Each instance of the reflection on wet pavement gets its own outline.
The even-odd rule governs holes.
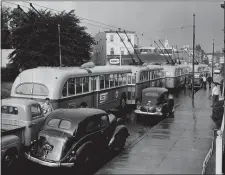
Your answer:
[[[192,108],[192,101],[190,97],[181,93],[176,101],[179,105],[176,107],[174,118],[168,118],[160,122],[149,131],[133,146],[125,150],[117,157],[96,173],[98,174],[124,174],[122,173],[131,174],[167,174],[182,173],[193,174],[201,173],[203,161],[212,143],[213,131],[216,127],[215,123],[211,120],[210,115],[212,113],[211,100],[208,98],[210,91],[199,90],[195,95],[195,108]]]

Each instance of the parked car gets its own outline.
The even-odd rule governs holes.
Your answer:
[[[167,117],[174,112],[174,100],[172,95],[167,92],[169,91],[165,88],[154,87],[150,87],[150,88],[143,89],[142,94],[142,101],[137,104],[137,109],[134,111],[136,115],[153,116],[160,116]]]
[[[18,160],[21,150],[22,145],[21,141],[19,137],[15,135],[11,135],[3,136],[4,131],[2,129],[1,136],[1,156],[2,168],[3,170],[7,169],[16,164],[17,159]]]
[[[106,113],[105,111],[99,109],[89,108],[73,108],[69,109],[58,109],[54,111],[48,116],[42,129],[39,134],[38,139],[30,148],[28,152],[25,153],[26,158],[31,161],[45,166],[52,167],[71,167],[78,166],[83,167],[87,163],[91,161],[95,157],[93,154],[100,152],[111,150],[119,150],[123,149],[126,141],[126,139],[129,135],[128,130],[125,125],[119,124],[121,119],[117,119],[114,115]]]
[[[45,118],[43,114],[41,109],[40,104],[33,100],[20,99],[14,98],[8,99],[2,99],[1,114],[1,150],[2,160],[4,167],[9,167],[23,152],[20,151],[24,148],[24,150],[31,145],[31,144],[37,137],[41,127],[44,123]]]

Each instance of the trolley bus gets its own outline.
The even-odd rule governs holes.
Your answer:
[[[26,70],[20,73],[14,82],[12,88],[11,93],[11,97],[15,97],[24,98],[34,99],[42,103],[46,97],[50,98],[52,105],[54,109],[61,108],[88,107],[100,108],[104,110],[114,108],[118,106],[125,107],[128,94],[127,95],[128,89],[128,75],[132,74],[131,68],[127,67],[113,66],[109,66],[95,66],[90,68],[70,67],[40,67]]]
[[[160,66],[152,65],[139,66],[129,65],[121,66],[125,68],[129,68],[133,71],[132,72],[129,76],[128,74],[128,93],[127,104],[134,105],[138,101],[141,99],[142,91],[144,89],[148,87],[163,87],[164,83],[164,74],[163,70]]]
[[[165,87],[168,89],[172,89],[177,88],[184,87],[188,79],[189,72],[189,68],[188,66],[184,64],[179,64],[181,65],[164,65],[162,66],[165,72],[166,72],[165,81]]]

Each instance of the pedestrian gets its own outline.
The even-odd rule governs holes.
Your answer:
[[[223,80],[224,82],[223,78],[220,82],[220,87],[221,97],[223,94]]]
[[[211,88],[211,84],[213,80],[210,74],[209,75],[207,78],[207,80],[209,84],[209,88]]]
[[[206,90],[206,78],[203,74],[202,80],[203,78],[203,86]]]
[[[219,84],[215,82],[215,85],[212,90],[212,106],[213,108],[215,104],[218,100],[219,102],[219,90],[217,85]]]
[[[46,98],[45,101],[44,105],[43,103],[41,107],[42,109],[44,114],[47,114],[48,112],[48,114],[52,112],[53,110],[53,108],[50,102],[50,99],[48,98]]]

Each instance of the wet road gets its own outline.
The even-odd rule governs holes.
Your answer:
[[[86,167],[85,166],[84,171],[82,171],[75,169],[51,169],[40,166],[37,165],[26,161],[21,161],[18,165],[18,169],[7,174],[18,174],[18,172],[21,174],[25,175],[36,174],[66,174],[64,173],[71,174],[93,174],[104,165],[108,162],[110,161],[118,155],[107,153],[109,154],[106,154],[100,155],[98,161],[94,162],[96,163],[89,166],[91,167]],[[128,111],[123,117],[123,118],[127,118],[126,123],[126,125],[131,135],[127,140],[126,144],[125,149],[129,150],[128,149],[136,144],[142,139],[144,134],[152,128],[155,124],[159,122],[159,120],[154,122],[150,120],[146,120],[142,119],[143,120],[138,121],[132,111]],[[191,98],[191,91],[186,88],[186,89],[182,90],[179,92],[177,91],[173,92],[175,99],[175,107],[179,107],[183,105],[187,102],[187,100]]]

